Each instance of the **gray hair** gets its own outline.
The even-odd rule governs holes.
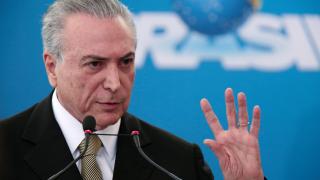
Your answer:
[[[133,34],[135,43],[136,43],[136,31],[135,27],[131,13],[126,6],[117,0],[56,0],[48,9],[43,17],[42,26],[42,35],[43,47],[58,60],[63,60],[62,53],[63,48],[62,39],[62,31],[64,27],[64,22],[67,16],[73,14],[80,13],[84,13],[100,18],[106,18],[110,17],[112,18],[118,16],[122,17],[131,30]]]

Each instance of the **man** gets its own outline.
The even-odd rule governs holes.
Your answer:
[[[54,91],[40,103],[17,115],[1,122],[0,127],[0,179],[46,179],[65,167],[82,152],[81,147],[84,136],[81,123],[86,116],[91,115],[96,118],[96,128],[99,133],[127,134],[134,130],[139,130],[142,149],[156,162],[172,173],[185,180],[205,179],[213,179],[213,175],[204,161],[201,153],[197,145],[190,144],[127,113],[135,74],[134,63],[136,44],[136,36],[134,24],[130,13],[126,7],[116,0],[58,0],[49,7],[43,19],[42,35],[44,47],[43,57],[48,79]],[[253,119],[250,131],[248,131],[248,116],[245,96],[242,92],[238,94],[239,112],[238,126],[232,90],[228,88],[225,93],[229,129],[224,131],[221,126],[209,103],[206,99],[202,99],[200,104],[209,125],[215,136],[215,140],[209,139],[203,141],[218,157],[225,179],[264,179],[260,159],[258,137],[260,118],[260,107],[254,107]],[[81,161],[74,165],[58,178],[62,179],[148,179],[153,180],[170,179],[167,175],[156,169],[144,159],[140,155],[130,137],[121,137],[99,136],[99,138],[89,141],[89,149],[97,149],[94,153],[86,155]],[[88,163],[84,160],[90,157],[95,157]]]

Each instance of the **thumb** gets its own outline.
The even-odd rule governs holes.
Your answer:
[[[209,147],[212,152],[216,155],[219,160],[220,161],[224,159],[225,157],[224,149],[222,144],[217,143],[215,140],[209,139],[205,139],[203,142],[205,145]]]

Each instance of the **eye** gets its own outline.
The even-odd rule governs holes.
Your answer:
[[[98,69],[104,64],[100,61],[90,61],[92,62],[88,62],[87,65],[88,66],[90,66],[88,67],[94,70]]]
[[[130,67],[131,65],[132,63],[133,65],[134,59],[132,58],[124,58],[126,59],[122,59],[120,62],[120,66],[123,67]]]

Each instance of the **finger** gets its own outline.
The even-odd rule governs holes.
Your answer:
[[[223,146],[222,148],[221,144],[217,143],[215,140],[209,139],[205,139],[203,142],[204,144],[208,146],[211,150],[217,157],[220,161],[223,160],[224,156]]]
[[[235,128],[236,126],[236,113],[234,99],[233,92],[231,88],[227,88],[225,91],[225,96],[226,108],[226,112],[228,124],[229,129],[230,128]]]
[[[238,116],[239,114],[239,129],[246,130],[248,130],[248,113],[247,108],[246,97],[244,93],[243,92],[239,92],[241,93],[238,93],[238,100],[239,112]]]
[[[201,98],[200,105],[201,107],[208,124],[213,133],[216,138],[217,136],[217,135],[223,131],[223,130],[217,117],[213,111],[211,106],[207,99],[203,98],[202,100]]]
[[[252,122],[250,130],[250,134],[254,135],[257,139],[258,137],[260,126],[260,121],[261,111],[260,107],[256,105],[253,110],[253,115]]]

